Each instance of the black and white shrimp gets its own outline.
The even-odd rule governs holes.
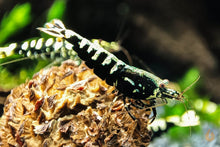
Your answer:
[[[65,40],[61,40],[57,38],[47,38],[49,39],[42,38],[38,38],[36,39],[31,39],[24,41],[20,43],[12,43],[4,47],[0,47],[0,59],[1,59],[12,56],[13,55],[19,55],[22,57],[21,58],[14,60],[8,61],[1,63],[0,62],[0,66],[11,63],[21,61],[19,60],[32,59],[37,59],[41,58],[46,60],[50,59],[53,60],[59,58],[63,60],[68,59],[73,59],[79,61],[81,60],[77,58],[77,54],[71,47],[72,45],[66,41]],[[98,44],[100,45],[106,50],[113,53],[118,52],[122,50],[124,54],[128,57],[129,62],[132,62],[129,60],[131,60],[128,53],[127,53],[125,49],[123,51],[120,45],[115,42],[109,42],[99,39],[93,39],[91,40],[94,44]]]
[[[46,23],[45,28],[38,28],[39,30],[44,32],[52,36],[63,39],[67,41],[72,45],[72,49],[77,52],[79,57],[84,60],[87,66],[94,69],[94,73],[102,79],[106,80],[107,84],[115,86],[119,93],[123,94],[125,107],[129,114],[134,120],[136,119],[130,112],[130,105],[134,106],[141,109],[147,109],[152,108],[154,114],[152,122],[156,116],[155,103],[155,99],[158,98],[162,99],[166,104],[168,99],[183,100],[183,95],[177,91],[172,89],[167,88],[168,80],[166,79],[163,80],[155,75],[144,70],[128,65],[109,52],[104,49],[100,46],[91,42],[73,31],[65,28],[64,24],[59,20],[55,19],[49,23]],[[126,97],[127,97],[135,101],[129,101],[130,103],[126,105]],[[150,101],[150,103],[146,104],[142,100]]]

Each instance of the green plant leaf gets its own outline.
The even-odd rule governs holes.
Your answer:
[[[26,26],[31,22],[31,5],[28,3],[23,3],[25,4],[15,6],[10,12],[8,15],[5,15],[1,22],[0,27],[0,33],[1,35],[0,40],[0,44],[1,44],[5,43],[8,38],[13,35],[17,32],[19,31]]]
[[[48,13],[47,20],[48,22],[55,18],[60,19],[64,18],[63,17],[64,11],[65,13],[66,5],[66,0],[56,0],[51,7]]]

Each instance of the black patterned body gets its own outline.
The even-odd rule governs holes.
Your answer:
[[[76,34],[70,38],[66,39],[69,43],[73,44],[73,49],[77,52],[79,57],[83,60],[84,60],[87,66],[94,69],[95,74],[99,76],[101,79],[106,80],[106,82],[110,85],[115,85],[117,89],[118,89],[120,93],[123,93],[123,95],[134,99],[145,99],[149,97],[154,95],[154,90],[159,86],[157,83],[162,80],[161,79],[146,71],[137,68],[132,66],[130,66],[125,63],[112,54],[108,52],[101,47],[97,45],[92,43],[88,40],[87,39],[80,36],[80,35]]]
[[[156,104],[156,99],[159,98],[167,104],[166,98],[174,99],[173,98],[180,100],[183,97],[178,92],[172,89],[166,88],[167,83],[168,85],[168,80],[163,80],[153,74],[135,67],[127,65],[127,64],[120,60],[115,56],[98,45],[90,42],[90,41],[71,30],[65,28],[64,24],[59,19],[55,19],[50,22],[46,24],[44,28],[38,28],[39,30],[44,32],[52,36],[63,39],[72,44],[72,49],[77,52],[79,57],[84,60],[87,66],[94,69],[94,73],[102,79],[106,81],[109,85],[115,86],[119,93],[123,94],[124,105],[130,116],[131,116],[135,121],[136,117],[130,113],[130,106],[134,106],[134,107],[147,110],[152,108],[153,114],[152,122],[156,116],[156,108],[155,110]],[[127,96],[129,102],[129,104],[127,104],[126,100]],[[141,101],[146,100],[148,101]]]

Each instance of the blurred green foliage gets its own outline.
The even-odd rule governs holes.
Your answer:
[[[48,22],[55,18],[62,20],[63,18],[66,7],[66,0],[56,0],[51,7],[48,12],[47,17],[47,22]]]
[[[25,3],[25,4],[18,5],[13,8],[10,12],[10,13],[5,15],[1,22],[0,27],[0,32],[1,36],[0,39],[0,43],[1,45],[6,42],[8,38],[16,33],[16,32],[21,30],[31,22],[31,5],[29,3]]]
[[[11,89],[24,82],[32,77],[34,73],[38,72],[39,70],[43,68],[50,63],[52,62],[48,60],[37,59],[33,60],[25,58],[22,57],[24,56],[16,55],[12,55],[12,56],[5,58],[0,59],[0,64],[2,63],[6,63],[11,61],[14,63],[1,66],[0,67],[0,89],[6,91]],[[1,37],[0,38],[0,46],[5,46],[3,44],[11,37],[17,33],[15,32],[21,31],[31,23],[33,23],[31,11],[31,7],[30,3],[26,3],[18,5],[17,5],[7,14],[4,17],[1,21],[0,30]],[[47,16],[47,20],[52,20],[50,19],[57,18],[62,19],[65,11],[66,0],[56,0],[48,11]],[[28,39],[26,40],[32,40],[30,39],[26,38]],[[45,35],[42,36],[46,37]]]
[[[213,123],[218,126],[220,126],[220,117],[216,117],[220,112],[220,106],[210,101],[210,96],[208,95],[203,95],[199,94],[200,86],[201,88],[203,84],[202,77],[198,82],[191,87],[185,94],[185,96],[188,100],[189,104],[189,108],[191,106],[196,112],[200,117],[200,121],[208,121]],[[179,84],[181,88],[184,88],[188,86],[186,85],[190,85],[190,82],[194,81],[197,75],[198,77],[199,73],[198,69],[194,68],[191,68],[180,81]]]
[[[196,116],[192,116],[188,118],[190,119],[194,119],[197,115],[199,118],[199,124],[200,125],[188,127],[190,126],[185,127],[176,126],[171,128],[166,135],[170,137],[173,140],[186,140],[186,137],[190,137],[190,133],[194,133],[201,134],[202,130],[202,124],[206,122],[214,124],[217,126],[220,126],[220,117],[216,117],[220,112],[220,106],[210,101],[209,100],[209,96],[207,95],[200,95],[199,92],[201,86],[202,88],[203,82],[201,77],[198,82],[193,85],[184,93],[184,97],[186,98],[185,103],[181,103],[177,101],[178,105],[173,100],[168,102],[172,102],[164,106],[164,109],[163,114],[160,114],[161,118],[165,119],[171,116],[177,116],[177,114],[180,118],[187,110],[192,110],[196,112]],[[184,89],[191,85],[193,81],[195,81],[199,76],[199,70],[196,68],[190,68],[185,74],[179,81],[178,84],[182,90],[183,89]],[[190,125],[190,121],[189,124]]]

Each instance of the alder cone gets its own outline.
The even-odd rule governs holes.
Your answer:
[[[122,101],[120,96],[114,104],[112,102],[116,95],[113,91],[114,87],[108,85],[94,74],[92,69],[90,69],[83,63],[78,66],[73,60],[67,60],[59,67],[53,67],[49,69],[42,69],[39,73],[35,74],[31,80],[12,90],[10,95],[8,96],[4,106],[4,113],[0,120],[0,146],[41,146],[45,147],[60,146],[66,147],[83,146],[148,146],[150,139],[150,133],[147,128],[149,121],[148,117],[150,113],[140,109],[132,108],[131,112],[139,116],[136,122],[131,119],[124,107],[123,101]]]

